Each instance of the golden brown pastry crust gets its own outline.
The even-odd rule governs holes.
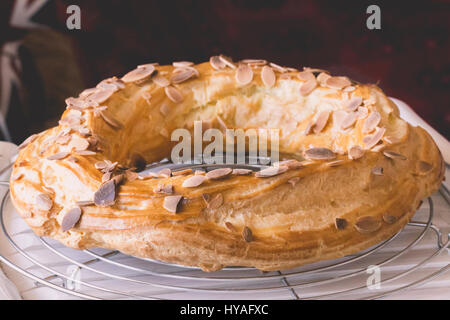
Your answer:
[[[252,66],[253,78],[249,84],[243,85],[236,80],[236,70],[230,67],[217,70],[208,63],[192,66],[199,75],[178,84],[172,84],[183,96],[183,102],[173,102],[157,80],[147,77],[137,82],[124,83],[116,79],[109,79],[98,86],[112,83],[115,91],[107,100],[78,108],[73,100],[58,126],[41,133],[22,149],[15,163],[10,183],[13,202],[21,215],[38,235],[53,237],[71,248],[82,249],[96,247],[115,249],[131,255],[199,267],[209,272],[227,266],[249,266],[264,270],[281,270],[321,260],[341,257],[369,247],[397,233],[409,220],[423,199],[438,189],[443,178],[444,166],[441,154],[431,137],[420,127],[413,127],[399,118],[397,108],[375,85],[348,84],[343,88],[338,88],[323,75],[319,77],[312,91],[301,89],[311,75],[291,70],[276,70],[276,82],[272,88],[261,80],[261,66]],[[131,166],[136,153],[148,163],[168,157],[173,143],[169,141],[170,133],[177,128],[192,128],[194,120],[203,120],[218,128],[281,128],[280,152],[294,159],[303,160],[304,152],[313,146],[331,149],[338,157],[332,161],[304,161],[302,166],[273,177],[233,176],[220,180],[207,180],[198,187],[185,189],[182,185],[193,173],[165,178],[126,180],[120,185],[114,204],[107,207],[83,206],[81,220],[69,231],[62,231],[61,224],[64,214],[75,206],[77,201],[90,200],[101,185],[103,173],[95,168],[95,164],[106,159],[124,166]],[[374,131],[364,132],[364,124],[370,114],[377,112],[382,116],[375,130],[385,130],[382,143],[366,150],[360,159],[349,159],[348,150],[353,146],[367,147],[365,137]],[[159,184],[173,184],[174,193],[184,197],[182,208],[177,214],[164,210],[164,199],[167,195],[155,192]],[[361,97],[363,102],[356,121],[345,130],[341,128],[342,117],[352,112],[347,109],[350,97]],[[321,111],[330,113],[323,129],[305,134],[309,125],[314,124]],[[202,194],[221,195],[224,202],[216,208],[207,208]],[[170,79],[174,72],[174,66],[155,66],[159,77]],[[377,227],[372,232],[359,218],[372,217]],[[36,199],[43,193],[52,201],[50,209]],[[251,229],[252,239],[245,240],[242,233],[245,228]],[[407,158],[386,156],[385,151],[397,153]],[[69,152],[58,156],[53,161],[47,158],[62,152]],[[341,230],[336,227],[336,218],[343,222]],[[91,154],[84,152],[87,147],[96,152]],[[86,100],[92,92],[81,94]],[[85,145],[89,136],[90,146]]]

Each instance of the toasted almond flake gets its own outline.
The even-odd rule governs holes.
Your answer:
[[[211,65],[214,69],[219,70],[223,69],[227,66],[226,65],[219,56],[211,56],[209,61]]]
[[[173,62],[172,65],[177,68],[189,67],[194,65],[194,63],[189,61],[176,61],[178,62]]]
[[[59,144],[64,145],[68,143],[70,139],[70,135],[61,135],[63,136],[59,136],[55,141]]]
[[[115,181],[113,180],[109,180],[101,185],[99,189],[94,193],[94,203],[98,206],[105,207],[113,205],[115,201],[116,194],[116,190]]]
[[[327,148],[322,148],[318,147],[320,148],[311,148],[305,151],[305,156],[307,159],[314,160],[332,160],[336,158],[336,156],[334,152]]]
[[[194,171],[192,169],[188,168],[189,169],[179,170],[181,171],[176,171],[172,172],[173,177],[174,176],[178,176],[183,175],[190,174]]]
[[[231,60],[231,59],[228,58],[222,55],[220,55],[219,58],[225,66],[227,66],[231,68],[231,69],[235,69],[237,68]]]
[[[272,68],[268,66],[264,66],[262,69],[261,74],[261,79],[266,88],[270,88],[274,86],[276,82],[276,77],[275,73]]]
[[[371,135],[366,136],[363,138],[363,142],[365,145],[365,149],[370,149],[373,147],[380,141],[384,134],[386,130],[385,128],[377,128],[375,132]]]
[[[82,212],[81,208],[77,206],[71,209],[65,213],[62,219],[61,224],[61,228],[63,232],[67,231],[71,229],[77,224],[81,217]]]
[[[67,160],[71,162],[78,162],[78,158],[74,157],[75,156],[70,156]]]
[[[245,59],[240,61],[241,63],[246,64],[258,66],[263,66],[267,64],[267,61],[262,59]]]
[[[347,227],[348,223],[346,219],[342,218],[336,218],[335,221],[335,225],[336,229],[341,230],[345,229]]]
[[[18,146],[19,151],[20,150],[24,148],[30,144],[31,143],[35,141],[38,136],[38,134],[33,134],[24,141]]]
[[[293,186],[294,188],[301,179],[300,177],[295,177],[290,179],[287,181],[290,185],[291,183],[292,188]]]
[[[98,89],[97,91],[88,97],[89,102],[93,102],[97,104],[101,104],[108,100],[114,93],[114,90],[110,89]]]
[[[395,216],[391,215],[388,213],[384,213],[382,217],[384,222],[386,222],[388,224],[394,224],[397,220],[397,218]]]
[[[305,81],[309,81],[313,80],[315,81],[316,79],[313,73],[308,71],[302,71],[297,74],[297,77],[301,80]]]
[[[245,64],[240,64],[236,72],[235,77],[236,81],[241,85],[246,85],[250,83],[252,81],[253,77],[253,73],[252,68]]]
[[[206,176],[199,175],[195,175],[188,178],[183,182],[182,187],[189,188],[197,187],[201,185],[203,182],[207,180]]]
[[[304,135],[309,135],[312,131],[312,127],[313,129],[314,124],[313,122],[309,122],[304,131]]]
[[[88,141],[85,139],[77,135],[72,135],[71,142],[70,140],[69,147],[70,149],[74,149],[78,151],[84,150],[88,149],[90,145]]]
[[[249,227],[245,226],[242,233],[242,236],[245,241],[246,242],[248,243],[253,241],[254,240],[252,231],[251,230]]]
[[[93,202],[95,201],[89,200],[83,200],[75,202],[76,205],[80,207],[89,206],[96,204]]]
[[[100,113],[99,113],[102,118],[108,125],[114,129],[119,130],[123,128],[123,124],[121,123],[110,115],[109,115],[104,111],[100,111]]]
[[[306,96],[310,94],[316,87],[317,86],[317,82],[314,78],[303,83],[300,88],[300,93],[302,96]]]
[[[197,75],[196,74],[192,69],[184,68],[186,69],[183,69],[178,72],[172,74],[170,81],[175,84],[178,84],[188,80],[193,77]]]
[[[156,70],[154,66],[155,65],[144,65],[142,66],[137,68],[129,72],[125,75],[122,77],[122,81],[126,83],[141,81],[151,76]]]
[[[263,169],[255,174],[256,177],[263,178],[272,177],[281,174],[285,172],[289,169],[287,166],[280,166],[276,167],[272,166],[273,167],[270,167]]]
[[[363,234],[367,234],[372,233],[380,229],[381,225],[380,221],[371,216],[364,216],[359,218],[355,224],[355,229],[359,232]]]
[[[317,79],[318,83],[322,86],[325,86],[326,82],[329,78],[330,78],[332,77],[328,74],[324,72],[320,73],[317,77]]]
[[[223,199],[223,195],[220,193],[218,193],[208,201],[207,206],[208,209],[216,209],[223,205],[224,200]]]
[[[165,168],[161,170],[158,173],[158,177],[168,178],[171,177],[171,169],[167,168]]]
[[[53,204],[53,202],[50,197],[46,194],[40,193],[42,194],[37,195],[36,200],[36,206],[37,206],[39,210],[48,211],[52,208]]]
[[[78,98],[70,97],[65,100],[66,106],[67,104],[67,109],[72,110],[77,110],[81,111],[86,108],[89,107],[90,103],[83,99],[89,99],[91,95],[95,94],[98,89],[95,88],[95,91],[94,91],[82,98]]]
[[[269,63],[269,66],[273,68],[273,70],[280,73],[284,73],[287,72],[287,69],[277,64],[273,63]]]
[[[84,90],[83,90],[79,95],[80,98],[84,98],[94,93],[97,89],[98,88],[88,88]],[[66,104],[68,104],[67,101],[69,99],[70,99],[72,98],[68,98],[68,99],[66,99]]]
[[[131,182],[136,180],[137,179],[138,179],[139,174],[135,172],[130,170],[126,170],[125,172],[125,176],[127,180],[127,181]]]
[[[363,157],[364,153],[364,150],[359,146],[356,145],[351,147],[350,148],[348,151],[348,155],[350,159],[355,160],[356,160]]]
[[[335,76],[328,78],[325,83],[326,86],[333,89],[338,89],[338,90],[342,89],[347,86],[351,85],[351,83],[348,78],[344,77],[340,77]]]
[[[386,150],[382,153],[387,157],[392,159],[407,160],[407,157],[398,153],[391,151]]]
[[[327,166],[331,167],[335,167],[340,165],[344,163],[346,161],[342,160],[334,160],[336,161],[331,161],[326,163]]]
[[[345,107],[347,111],[356,111],[361,104],[362,102],[362,98],[358,96],[356,96],[352,98],[347,102]]]
[[[178,89],[172,86],[168,86],[164,88],[164,89],[167,96],[172,102],[177,103],[181,103],[184,99],[183,95],[182,94]]]
[[[108,163],[107,163],[104,161],[99,161],[95,163],[94,166],[96,169],[101,170],[102,170],[108,167]]]
[[[323,111],[319,113],[315,122],[313,128],[314,133],[320,133],[325,127],[326,126],[330,116],[331,112],[329,111]]]
[[[111,172],[107,171],[109,172],[104,173],[102,177],[102,183],[104,183],[110,180],[111,180],[112,174],[112,172]]]
[[[171,184],[159,184],[152,190],[156,193],[171,194],[173,193],[173,185]]]
[[[385,144],[381,143],[382,144],[379,144],[375,146],[372,148],[371,149],[372,152],[379,152],[383,150],[387,147]]]
[[[233,169],[232,172],[233,175],[248,175],[252,173],[252,170],[247,169],[243,169],[237,168],[238,169]]]
[[[206,193],[204,194],[202,194],[202,198],[206,205],[208,205],[210,200],[211,200],[211,195]]]
[[[357,112],[357,118],[359,119],[363,119],[367,117],[369,112],[367,108],[365,107],[358,107],[356,114]]]
[[[61,152],[56,154],[55,154],[46,158],[49,160],[61,160],[67,157],[70,153],[71,152]]]
[[[293,78],[294,77],[290,74],[284,73],[283,75],[282,73],[279,77],[280,80],[289,80]]]
[[[380,113],[376,112],[372,112],[367,118],[363,124],[362,133],[366,134],[371,132],[377,127],[381,120],[381,116]]]
[[[161,87],[166,87],[170,85],[170,81],[164,77],[158,74],[156,74],[152,79],[154,83]]]
[[[417,161],[416,164],[416,169],[414,173],[414,174],[419,175],[426,175],[430,173],[433,168],[432,164],[429,163],[424,161]]]
[[[235,232],[236,230],[236,229],[233,225],[233,224],[229,222],[225,222],[225,225],[228,230],[232,232]]]
[[[206,172],[206,177],[211,180],[215,180],[225,178],[229,176],[232,172],[232,169],[230,168],[220,168],[208,172],[207,174]]]
[[[96,155],[97,153],[93,151],[87,150],[75,150],[74,153],[78,155],[85,156],[89,156]]]
[[[340,128],[342,123],[344,119],[347,115],[347,112],[343,110],[338,110],[333,112],[333,126],[337,128]]]
[[[303,70],[306,71],[314,73],[327,73],[328,71],[322,69],[316,68],[307,67],[303,67]]]
[[[399,139],[394,137],[388,136],[384,136],[383,139],[384,142],[391,145],[394,144],[399,143],[400,141]]]
[[[303,164],[297,160],[293,159],[289,159],[273,163],[273,166],[276,167],[285,166],[289,168],[287,169],[298,169],[303,167]]]
[[[340,126],[340,129],[343,130],[349,129],[351,127],[356,123],[357,117],[356,113],[352,112],[350,113],[348,113],[343,119]]]
[[[159,66],[159,63],[157,62],[153,62],[155,63],[150,63],[138,65],[137,68],[148,68],[152,66],[155,67],[155,66]]]
[[[180,195],[177,195],[173,196],[166,196],[164,199],[163,207],[168,211],[176,214],[179,208],[179,204],[183,197]]]
[[[342,90],[345,92],[352,92],[357,89],[353,86],[349,86],[347,87],[346,87]]]

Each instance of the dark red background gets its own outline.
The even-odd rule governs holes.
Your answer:
[[[58,0],[41,13],[40,19],[71,38],[86,86],[92,86],[100,80],[113,75],[121,75],[138,64],[157,61],[164,64],[177,60],[203,61],[215,54],[224,53],[235,58],[262,58],[284,65],[297,67],[310,66],[328,69],[334,74],[347,75],[358,81],[376,83],[389,95],[406,101],[427,121],[449,138],[450,134],[450,2],[437,0],[421,1],[315,1],[281,0],[268,2],[227,0],[215,1],[66,1]],[[82,14],[82,31],[69,31],[65,28],[66,8],[68,4],[79,4]],[[369,4],[379,4],[382,16],[382,30],[372,30],[366,29],[366,9]],[[20,37],[23,31],[14,30],[5,37]]]

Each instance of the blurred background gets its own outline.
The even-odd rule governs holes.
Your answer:
[[[360,82],[377,83],[389,95],[405,101],[423,118],[449,139],[450,131],[450,0],[406,1],[370,1],[280,0],[272,1],[204,0],[155,1],[133,0],[91,1],[39,0],[1,0],[0,8],[0,138],[18,143],[31,134],[55,125],[65,108],[64,99],[96,84],[104,78],[122,75],[139,64],[154,62],[165,64],[180,60],[202,62],[219,53],[231,56],[236,60],[246,58],[262,58],[283,65],[300,68],[304,66],[323,68],[337,75],[346,75]],[[370,30],[366,27],[367,7],[376,3],[381,9],[381,30]],[[81,30],[69,30],[66,25],[68,5],[78,5],[81,10]]]

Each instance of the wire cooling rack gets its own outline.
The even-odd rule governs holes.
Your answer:
[[[176,265],[153,260],[131,257],[116,251],[97,249],[79,251],[68,248],[51,239],[38,237],[29,229],[15,211],[11,203],[8,191],[3,194],[0,210],[1,238],[9,245],[0,255],[0,261],[10,268],[8,275],[22,284],[22,295],[45,288],[57,290],[64,298],[103,299],[376,299],[398,294],[426,284],[442,275],[450,269],[449,240],[449,223],[442,216],[450,217],[449,191],[443,184],[439,192],[427,199],[404,229],[387,240],[359,253],[338,259],[321,262],[293,269],[273,272],[262,272],[253,268],[231,267],[211,273],[206,273],[197,268]],[[450,278],[433,282],[433,286],[449,291]],[[162,163],[149,169],[154,170],[173,165]],[[204,164],[190,167],[209,169]],[[436,202],[440,212],[436,218]],[[42,297],[35,293],[34,297]]]

